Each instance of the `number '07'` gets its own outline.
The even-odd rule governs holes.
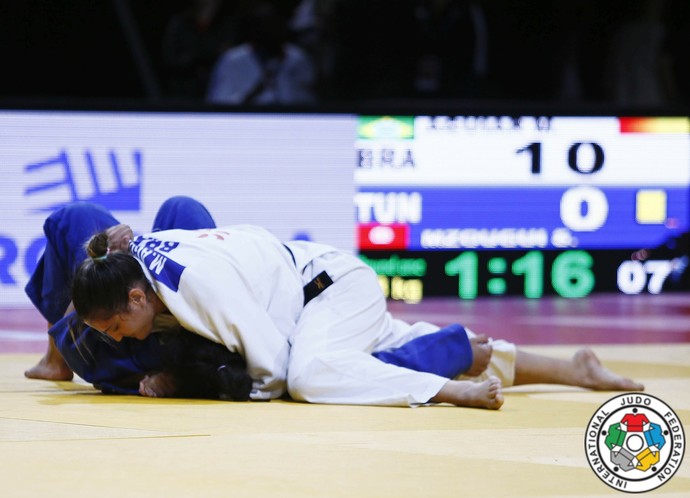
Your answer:
[[[598,144],[594,142],[575,142],[568,148],[567,157],[567,164],[570,169],[579,174],[593,174],[599,171],[603,168],[605,157],[603,148]],[[518,154],[526,153],[530,154],[531,162],[531,173],[536,175],[541,173],[542,165],[542,142],[532,142],[526,146],[517,150]],[[591,157],[590,164],[584,164],[583,156],[589,153]]]

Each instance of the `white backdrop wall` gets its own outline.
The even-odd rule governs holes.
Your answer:
[[[357,122],[352,115],[243,114],[27,111],[0,111],[0,166],[2,173],[0,188],[0,307],[31,306],[24,293],[24,286],[45,244],[42,229],[44,219],[55,208],[76,200],[94,201],[110,209],[120,221],[130,224],[137,233],[148,232],[158,207],[165,199],[174,195],[192,196],[207,205],[218,225],[249,223],[263,225],[282,239],[305,238],[355,251],[354,182],[354,144]]]

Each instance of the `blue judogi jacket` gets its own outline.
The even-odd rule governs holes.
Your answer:
[[[144,341],[125,337],[119,342],[111,341],[101,333],[79,323],[74,311],[57,322],[47,331],[54,340],[57,348],[74,373],[105,393],[130,394],[138,394],[139,380],[148,373],[163,370],[161,349],[163,345],[159,342],[159,334],[151,334]],[[76,330],[81,326],[84,330]]]

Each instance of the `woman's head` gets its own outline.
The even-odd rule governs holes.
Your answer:
[[[72,301],[79,317],[88,325],[110,336],[118,341],[123,337],[131,337],[142,339],[149,335],[160,303],[147,280],[141,267],[136,259],[130,255],[122,252],[110,252],[108,248],[108,239],[106,233],[102,232],[92,237],[87,246],[88,259],[81,264],[74,277],[72,285]]]

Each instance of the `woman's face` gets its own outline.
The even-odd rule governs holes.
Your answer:
[[[126,312],[117,313],[107,318],[98,318],[83,320],[87,325],[109,336],[117,342],[121,341],[123,337],[129,337],[142,340],[149,336],[152,330],[154,319],[156,315],[155,303],[150,299],[148,299],[146,294],[142,289],[134,288],[129,291],[129,306]]]

